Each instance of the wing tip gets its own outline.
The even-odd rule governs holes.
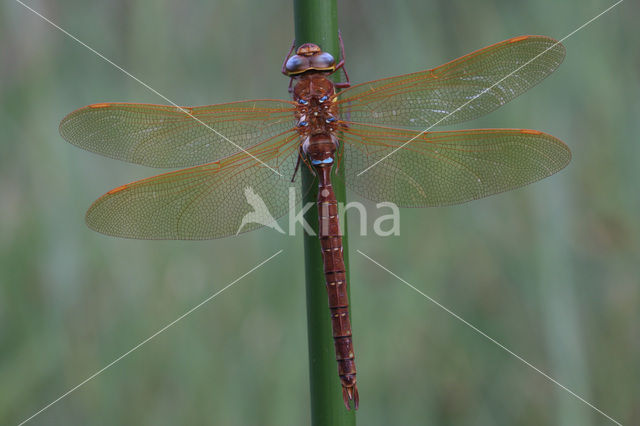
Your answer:
[[[562,158],[556,157],[560,159],[559,160],[557,166],[551,172],[548,176],[550,176],[558,172],[566,167],[570,163],[572,158],[572,154],[571,150],[567,144],[560,139],[548,133],[536,130],[530,129],[519,129],[520,133],[533,135],[541,137],[547,141],[551,142],[565,154]]]
[[[557,51],[562,53],[563,59],[566,53],[566,49],[562,42],[552,37],[544,35],[523,35],[510,38],[500,43],[509,44],[521,42],[528,40],[535,39],[535,40],[547,42],[552,45],[545,50],[550,50],[555,47],[558,47]]]

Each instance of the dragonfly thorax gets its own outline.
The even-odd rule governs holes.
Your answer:
[[[337,129],[338,124],[337,109],[334,100],[335,91],[333,83],[322,75],[318,74],[304,75],[298,80],[293,92],[293,97],[296,104],[296,110],[297,128],[300,135],[304,138],[311,135],[324,134],[333,134]]]

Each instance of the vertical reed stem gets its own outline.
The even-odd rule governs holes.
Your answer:
[[[326,291],[320,243],[318,237],[304,234],[306,277],[306,288],[309,352],[311,416],[313,426],[355,426],[355,410],[347,411],[342,400],[342,390],[338,376],[329,310]],[[294,11],[296,47],[303,43],[309,42],[317,44],[325,51],[330,52],[338,61],[340,56],[339,49],[336,0],[294,0]],[[304,196],[303,203],[317,203],[317,182],[308,168],[304,164],[301,168],[303,187],[312,189]],[[339,171],[338,179],[333,179],[333,186],[338,202],[345,203],[345,191],[343,173]],[[310,208],[305,216],[306,221],[318,232],[318,208]],[[345,219],[343,233],[344,258],[348,273],[348,250]],[[340,78],[336,72],[334,81]]]

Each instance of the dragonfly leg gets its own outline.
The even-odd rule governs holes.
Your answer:
[[[300,146],[299,149],[299,153],[294,171],[293,175],[291,179],[291,183],[293,183],[295,181],[295,177],[299,168],[300,163],[302,156],[302,146]]]
[[[299,155],[297,161],[291,181],[293,183],[299,167],[301,161],[305,163],[306,165],[311,171],[314,175],[316,173],[315,170],[308,161],[307,161],[302,149],[302,146],[300,146],[299,151]]]
[[[345,58],[344,43],[341,35],[341,31],[339,29],[338,33],[340,48],[341,60],[336,66],[334,72],[342,68],[345,78],[346,82],[335,83],[335,87],[342,89],[350,87],[350,81],[345,65]]]
[[[288,88],[288,93],[293,93],[293,84],[294,78],[292,77],[291,76],[290,81]]]
[[[282,65],[281,72],[285,75],[289,76],[288,75],[286,71],[286,65],[287,61],[291,56],[294,51],[296,43],[296,41],[294,37],[290,50],[286,56],[285,57]],[[292,77],[291,76],[290,81],[288,88],[288,92],[291,93],[293,92],[293,84],[294,78]]]
[[[340,170],[342,157],[343,157],[344,145],[345,144],[341,143],[336,153],[336,159],[334,171],[337,174],[339,170]]]
[[[291,55],[295,49],[296,41],[294,37],[290,50],[284,59],[282,66],[281,71],[284,75],[287,75],[286,70],[286,64],[287,60],[291,57]]]
[[[313,167],[312,166],[307,159],[306,156],[303,155],[302,158],[302,160],[304,163],[309,169],[313,175],[317,175],[315,168]]]

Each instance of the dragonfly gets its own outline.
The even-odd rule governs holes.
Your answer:
[[[261,99],[194,107],[128,103],[99,103],[85,106],[67,115],[59,125],[62,137],[76,146],[108,157],[155,168],[183,168],[116,187],[92,203],[85,216],[90,229],[112,236],[141,239],[215,239],[257,229],[266,224],[266,220],[243,221],[252,210],[248,196],[259,197],[259,204],[271,219],[285,215],[289,209],[290,190],[296,190],[297,198],[308,189],[293,183],[299,167],[307,167],[315,176],[321,247],[338,370],[345,407],[358,409],[359,399],[343,251],[336,198],[331,184],[341,170],[346,187],[369,200],[392,202],[401,207],[427,207],[457,204],[518,188],[551,175],[565,167],[571,159],[570,149],[560,140],[541,131],[526,129],[487,129],[430,131],[435,125],[450,125],[478,118],[502,106],[540,82],[558,68],[565,55],[565,47],[551,37],[526,35],[505,40],[461,57],[436,68],[352,85],[346,72],[342,39],[340,62],[312,42],[292,47],[283,64],[282,73],[289,77],[292,100]],[[347,82],[335,83],[329,77],[341,69]]]

